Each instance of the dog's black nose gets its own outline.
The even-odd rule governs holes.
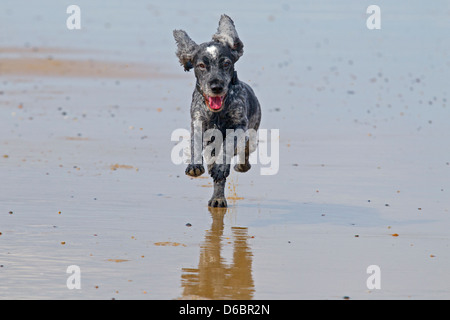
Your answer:
[[[215,94],[219,94],[222,93],[224,88],[222,83],[219,81],[215,81],[217,80],[213,81],[210,84],[211,91]]]

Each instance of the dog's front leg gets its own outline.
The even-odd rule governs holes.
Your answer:
[[[256,130],[248,130],[248,122],[245,116],[240,113],[237,113],[238,116],[234,115],[238,120],[232,120],[238,123],[228,129],[227,128],[226,140],[227,138],[226,144],[227,160],[229,164],[232,157],[237,156],[237,162],[234,167],[235,171],[240,172],[247,172],[251,167],[249,162],[250,150],[250,143],[254,143],[256,140]]]
[[[250,144],[254,144],[256,140],[256,131],[252,130],[249,131],[246,126],[243,128],[239,128],[235,130],[235,134],[237,138],[237,142],[234,146],[234,155],[236,155],[238,160],[233,169],[238,172],[246,172],[251,169],[251,164],[249,163],[250,149]]]
[[[202,175],[205,171],[203,164],[202,148],[203,142],[203,137],[204,129],[203,122],[199,118],[193,117],[191,123],[191,160],[186,169],[185,173],[190,176],[195,177]]]

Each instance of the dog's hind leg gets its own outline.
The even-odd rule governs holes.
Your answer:
[[[214,191],[212,196],[208,203],[209,207],[227,207],[227,202],[225,196],[225,191],[226,179],[230,172],[230,164],[218,164],[214,163],[209,165],[208,166],[208,171],[213,179],[214,183]]]
[[[208,203],[209,208],[210,207],[227,207],[227,202],[225,196],[225,191],[226,179],[222,179],[224,180],[214,181],[214,192],[211,198]]]

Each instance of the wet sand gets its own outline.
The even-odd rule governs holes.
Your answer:
[[[115,15],[111,10],[86,22],[77,47],[49,27],[53,22],[53,1],[30,17],[40,18],[49,34],[36,30],[27,35],[26,25],[10,23],[19,16],[15,2],[7,2],[3,20],[18,37],[5,36],[0,44],[0,299],[344,299],[450,299],[449,211],[450,158],[447,149],[450,110],[446,79],[450,69],[447,37],[441,28],[448,27],[448,13],[433,7],[425,9],[416,1],[406,9],[385,3],[379,6],[394,13],[384,19],[382,33],[374,34],[365,29],[365,11],[350,5],[331,5],[328,10],[311,4],[301,10],[296,3],[263,6],[254,12],[244,7],[241,13],[214,4],[208,9],[212,16],[202,21],[194,13],[174,10],[169,4],[147,5],[142,3],[126,8],[128,15]],[[206,204],[212,193],[211,180],[206,176],[194,179],[184,176],[184,165],[174,165],[169,156],[175,143],[169,140],[173,129],[189,128],[189,105],[194,83],[193,73],[184,73],[175,57],[171,29],[184,27],[197,42],[206,41],[215,32],[218,18],[224,11],[233,17],[246,50],[236,67],[240,78],[252,85],[263,107],[263,129],[280,128],[280,170],[275,176],[261,176],[259,164],[243,175],[232,171],[227,187],[229,209],[209,209]],[[69,265],[79,265],[81,272],[81,290],[69,290],[66,285]],[[381,289],[369,289],[366,284],[369,265],[381,267]],[[406,25],[423,43],[420,47],[405,31]],[[141,26],[146,15],[153,17],[146,32]],[[429,24],[429,16],[434,14],[437,24]],[[348,19],[359,12],[359,20]],[[342,23],[332,28],[331,21]],[[263,41],[270,39],[270,49]],[[294,35],[300,42],[291,43]]]

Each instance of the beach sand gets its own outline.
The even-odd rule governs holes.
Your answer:
[[[450,45],[447,34],[450,12],[444,0],[426,6],[419,1],[379,2],[382,12],[382,30],[367,30],[365,8],[356,1],[320,4],[289,2],[254,6],[231,0],[224,4],[203,3],[205,12],[190,11],[174,2],[149,4],[141,0],[127,6],[116,0],[106,6],[79,1],[82,12],[82,29],[69,31],[65,26],[66,8],[51,0],[32,5],[6,0],[0,13],[0,275],[0,299],[403,299],[450,299],[450,209],[449,98]],[[175,143],[170,138],[173,130],[190,127],[189,103],[195,83],[193,72],[185,73],[176,58],[172,29],[185,29],[196,42],[209,41],[223,12],[232,16],[246,51],[236,66],[239,78],[253,86],[262,106],[262,129],[279,129],[279,169],[276,175],[260,175],[262,164],[255,164],[247,174],[232,171],[227,184],[228,209],[213,209],[206,207],[212,192],[211,180],[206,174],[193,180],[184,174],[185,166],[173,164],[170,155]],[[68,290],[66,269],[73,264],[80,268],[81,289]],[[379,265],[381,289],[367,287],[368,266]]]

